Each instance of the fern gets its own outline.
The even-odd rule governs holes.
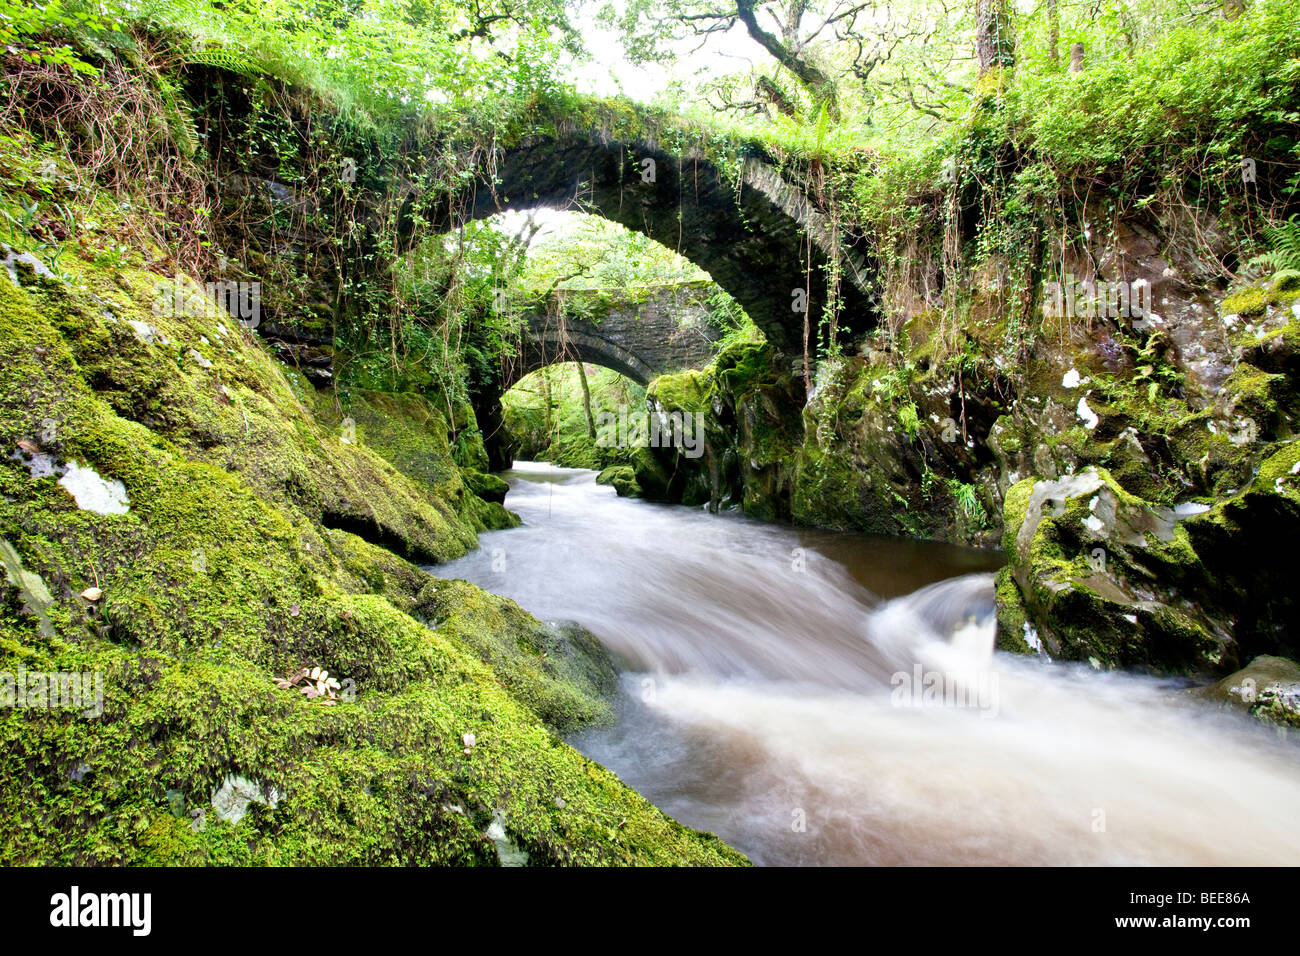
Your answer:
[[[1282,272],[1300,271],[1300,214],[1293,214],[1288,221],[1267,230],[1266,235],[1272,248],[1266,252],[1254,257],[1245,264],[1248,269]]]
[[[256,78],[266,72],[259,58],[245,50],[238,50],[228,47],[214,47],[196,48],[186,58],[188,63],[208,66],[236,73],[251,78]]]
[[[899,409],[897,415],[901,427],[910,440],[915,440],[920,430],[920,423],[917,409],[915,404],[909,402]]]
[[[185,156],[192,159],[200,149],[200,143],[189,107],[176,84],[164,76],[157,75],[157,88],[163,107],[163,113],[170,139]]]
[[[948,479],[949,490],[964,515],[980,529],[986,528],[988,524],[988,514],[982,502],[974,485],[963,483],[955,479]]]

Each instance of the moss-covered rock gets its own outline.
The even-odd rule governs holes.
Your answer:
[[[1107,471],[1092,467],[1054,481],[1025,478],[1007,496],[1004,539],[1010,574],[1019,590],[1018,602],[1004,579],[999,597],[1001,646],[1010,649],[1038,648],[1057,658],[1087,660],[1101,667],[1136,667],[1192,673],[1216,673],[1236,658],[1231,621],[1206,615],[1183,589],[1204,578],[1176,512],[1155,506],[1125,492]]]
[[[1247,490],[1211,506],[1162,507],[1127,493],[1106,470],[1093,468],[1053,481],[1029,478],[1015,485],[1007,495],[1004,515],[1009,577],[999,581],[1000,645],[1022,651],[1025,644],[1065,659],[1090,660],[1099,667],[1136,666],[1158,671],[1194,674],[1223,673],[1258,652],[1296,655],[1295,630],[1300,614],[1286,568],[1251,542],[1300,531],[1300,484],[1291,468],[1300,469],[1300,448],[1291,443],[1266,461]]]
[[[318,420],[337,433],[342,443],[364,448],[375,453],[416,484],[447,521],[477,532],[518,526],[518,518],[503,508],[506,486],[504,480],[458,464],[450,440],[448,418],[421,395],[411,392],[392,394],[355,388],[348,390],[348,408],[341,408],[333,393],[314,390],[306,393]]]
[[[1300,666],[1295,661],[1271,655],[1260,655],[1243,668],[1213,684],[1186,691],[1189,695],[1227,708],[1247,713],[1263,722],[1279,726],[1300,728]]]
[[[508,482],[498,476],[467,470],[463,474],[466,486],[475,494],[487,501],[502,504],[509,490]]]
[[[617,673],[608,652],[591,634],[575,624],[543,625],[508,599],[492,595],[464,581],[438,580],[426,583],[417,598],[417,614],[439,633],[455,637],[486,661],[511,693],[556,729],[569,730],[588,723],[608,721],[612,716],[608,698],[615,689]]]
[[[597,483],[612,485],[619,497],[642,497],[643,493],[636,476],[636,471],[632,466],[620,465],[604,469],[596,478]]]
[[[1226,297],[1221,304],[1221,311],[1228,314],[1235,314],[1247,317],[1262,315],[1267,308],[1269,296],[1266,289],[1255,286],[1250,286],[1239,290]]]
[[[607,715],[608,662],[585,633],[547,628],[514,606],[460,582],[433,582],[405,559],[450,559],[475,544],[474,528],[454,499],[459,479],[447,464],[437,426],[414,447],[387,434],[425,414],[412,397],[365,395],[351,407],[355,435],[323,412],[313,388],[219,315],[160,317],[149,312],[154,275],[134,272],[90,292],[57,283],[18,288],[0,274],[0,534],[28,586],[0,586],[0,672],[97,674],[101,695],[94,708],[19,706],[0,708],[0,862],[8,864],[496,864],[498,851],[485,831],[495,818],[533,864],[740,863],[744,860],[712,837],[683,828],[559,739],[557,730]],[[340,700],[313,699],[273,681],[318,665],[342,681]],[[107,487],[121,486],[121,507],[96,508],[93,494],[74,498],[60,480],[73,466]],[[219,813],[213,798],[234,778],[260,796],[237,823]],[[36,579],[51,599],[36,615],[23,596]]]
[[[739,343],[724,349],[706,369],[660,376],[647,388],[647,403],[652,415],[679,417],[686,425],[702,419],[701,447],[668,447],[636,449],[631,459],[646,497],[707,505],[713,510],[738,504],[747,515],[763,520],[790,520],[795,452],[802,440],[802,383],[790,373],[788,361],[767,343]]]

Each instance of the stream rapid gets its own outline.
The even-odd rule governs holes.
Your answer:
[[[521,461],[509,474],[508,507],[521,514],[522,527],[481,535],[479,551],[428,570],[510,597],[543,621],[575,621],[613,651],[622,668],[615,722],[575,734],[569,741],[681,822],[714,832],[759,864],[1248,864],[1294,864],[1300,860],[1300,751],[1269,728],[1189,699],[1185,683],[995,652],[994,574],[1001,555],[935,543],[798,529],[687,507],[620,498],[589,471]]]

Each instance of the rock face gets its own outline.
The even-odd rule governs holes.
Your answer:
[[[1217,671],[1237,660],[1231,617],[1207,614],[1198,589],[1207,585],[1206,573],[1193,550],[1179,513],[1152,505],[1124,491],[1106,471],[1093,467],[1056,480],[1026,478],[1015,485],[1007,495],[1007,522],[1004,541],[1009,560],[999,582],[1000,646],[1015,650],[1031,650],[1064,659],[1092,661],[1095,666],[1177,669],[1193,673]]]
[[[988,492],[963,480],[970,477],[976,457],[974,439],[961,443],[959,424],[937,416],[948,404],[931,401],[919,411],[910,391],[893,380],[885,369],[854,358],[821,366],[812,396],[805,401],[801,370],[768,344],[731,346],[703,371],[661,376],[652,383],[646,398],[652,414],[704,415],[705,454],[694,459],[678,448],[645,448],[634,470],[645,495],[718,508],[738,507],[751,517],[827,527],[985,543],[996,538]],[[933,419],[944,425],[936,434],[922,424]],[[971,402],[972,428],[976,404]]]
[[[1300,414],[1300,294],[1294,274],[1280,273],[1222,295],[1209,272],[1141,225],[1122,225],[1059,264],[1061,276],[1087,276],[1069,315],[1042,315],[1038,303],[1015,302],[993,279],[981,283],[960,329],[940,308],[915,311],[900,330],[868,340],[861,353],[821,362],[808,400],[788,359],[762,346],[733,347],[703,372],[660,377],[647,390],[651,410],[701,412],[706,416],[707,454],[693,461],[677,450],[646,449],[626,492],[722,507],[739,504],[750,515],[806,524],[1005,547],[1008,565],[999,578],[1000,644],[1005,649],[1166,673],[1220,675],[1261,654],[1298,655],[1295,591],[1276,548],[1298,529],[1296,416]],[[1150,307],[1143,315],[1110,315],[1086,296],[1122,280]]]
[[[1229,297],[1214,311],[1184,305],[1177,336],[1186,346],[1165,357],[1167,381],[1179,375],[1172,395],[1147,366],[1113,374],[1094,364],[1081,379],[1066,374],[1061,387],[1086,392],[1097,421],[1069,420],[1066,401],[1050,396],[1023,400],[990,436],[1006,479],[1030,472],[1005,492],[1005,542],[1009,563],[999,582],[1000,644],[1109,666],[1132,665],[1188,673],[1222,673],[1261,653],[1298,655],[1296,601],[1280,546],[1300,525],[1297,485],[1300,457],[1292,423],[1298,410],[1293,378],[1300,327],[1293,309],[1295,294],[1275,283],[1252,286]],[[1194,347],[1196,340],[1212,340],[1215,348]]]

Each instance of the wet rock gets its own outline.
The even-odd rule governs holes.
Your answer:
[[[1013,487],[1007,497],[1007,524],[1004,538],[1010,564],[998,591],[1001,647],[1024,651],[1031,633],[1053,659],[1095,660],[1103,667],[1143,667],[1159,671],[1212,673],[1233,657],[1232,620],[1206,614],[1191,598],[1199,596],[1179,580],[1202,582],[1205,573],[1176,532],[1182,514],[1144,501],[1124,491],[1104,469],[1090,468],[1059,480],[1025,479]],[[1191,567],[1180,573],[1178,563]]]
[[[1146,501],[1125,491],[1105,469],[1093,469],[1056,481],[1028,477],[1007,492],[1005,544],[1009,561],[998,586],[1000,647],[1025,652],[1027,626],[1053,657],[1077,660],[1095,659],[1105,667],[1130,666],[1168,673],[1221,674],[1257,653],[1296,656],[1300,609],[1287,563],[1256,544],[1260,539],[1289,540],[1300,531],[1300,444],[1286,444],[1264,462],[1248,487],[1215,504],[1187,502],[1172,508]]]
[[[1269,655],[1261,655],[1252,660],[1247,666],[1213,684],[1186,691],[1191,696],[1249,714],[1265,722],[1285,726],[1300,727],[1300,664],[1286,658]]]

